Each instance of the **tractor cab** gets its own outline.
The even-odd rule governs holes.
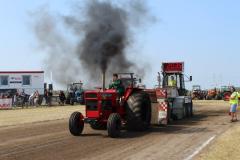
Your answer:
[[[162,74],[163,76],[162,87],[168,89],[166,90],[170,92],[170,94],[176,95],[173,97],[182,96],[186,96],[187,93],[185,87],[185,81],[184,79],[185,75],[183,74],[184,68],[184,63],[182,62],[178,62],[176,63],[163,63],[162,66]],[[189,80],[190,81],[192,81],[192,77],[190,75]]]
[[[137,87],[137,79],[138,78],[134,77],[134,73],[115,73],[118,75],[120,82],[121,80],[121,84],[125,89],[129,88],[132,88]]]
[[[173,73],[167,74],[169,73],[164,73],[163,76],[163,87],[168,89],[175,90],[177,91],[177,95],[182,96],[184,96],[186,92],[184,82],[183,75],[179,73]]]
[[[115,73],[118,75],[120,82],[121,80],[121,85],[124,89],[124,100],[125,102],[128,98],[132,93],[132,92],[144,90],[139,86],[139,83],[137,82],[141,82],[141,79],[138,79],[135,75],[134,77],[134,73]]]

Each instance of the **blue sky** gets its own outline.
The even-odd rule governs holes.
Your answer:
[[[228,0],[203,0],[199,1],[195,0],[148,0],[148,4],[150,12],[158,20],[150,25],[136,35],[136,39],[134,47],[134,51],[139,52],[142,58],[141,61],[145,59],[151,68],[145,78],[145,82],[151,87],[156,83],[156,77],[163,61],[185,61],[185,73],[193,76],[193,82],[188,84],[189,87],[194,84],[200,84],[204,88],[214,87],[216,85],[225,85],[232,84],[240,87],[240,74],[238,74],[240,55],[240,1],[236,0],[226,1]],[[0,0],[0,53],[1,57],[0,70],[44,70],[43,64],[44,54],[37,50],[37,45],[31,30],[31,19],[29,14],[33,11],[44,5],[48,5],[51,11],[55,13],[66,13],[70,11],[72,3],[68,0],[53,0],[49,1],[45,0],[39,1],[24,0],[18,1],[8,0]],[[80,0],[79,3],[83,3],[85,0]]]

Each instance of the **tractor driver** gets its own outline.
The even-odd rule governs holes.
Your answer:
[[[168,81],[168,86],[175,87],[176,87],[176,81],[173,75],[170,77],[169,83]]]
[[[113,80],[111,84],[109,85],[109,89],[116,89],[116,90],[119,95],[119,96],[123,96],[124,92],[124,87],[123,87],[120,79],[118,79],[118,74],[113,74]]]

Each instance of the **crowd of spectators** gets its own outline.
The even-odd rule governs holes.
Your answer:
[[[24,107],[33,106],[37,107],[43,105],[48,106],[52,106],[53,104],[51,103],[55,102],[54,103],[56,102],[61,105],[65,105],[66,101],[66,97],[64,91],[60,91],[58,95],[53,96],[53,94],[52,90],[45,89],[43,95],[40,95],[38,90],[36,90],[31,94],[26,94],[24,90],[18,90],[11,92],[10,91],[8,92],[0,93],[0,99],[4,99],[8,98],[12,99],[12,106],[17,107]]]

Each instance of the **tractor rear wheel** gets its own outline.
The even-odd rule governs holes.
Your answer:
[[[107,122],[107,127],[108,135],[112,138],[116,138],[120,136],[121,124],[121,118],[119,114],[117,113],[114,113],[110,114],[110,115]]]
[[[75,112],[71,114],[69,121],[69,130],[72,135],[77,136],[81,135],[82,132],[84,127],[84,123],[82,114],[79,112]]]
[[[139,131],[143,131],[149,128],[151,119],[151,101],[149,95],[146,93],[141,91],[133,93],[129,98],[128,97],[126,108],[127,127],[128,130]]]

